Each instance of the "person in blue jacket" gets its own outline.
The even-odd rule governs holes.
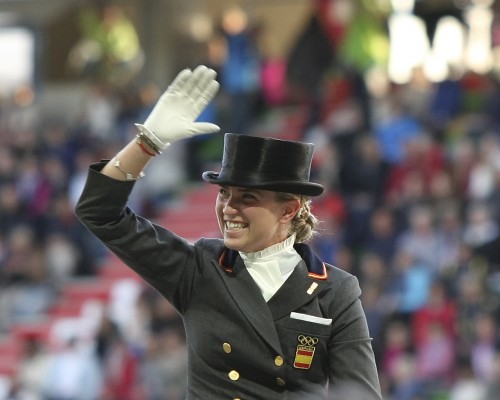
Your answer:
[[[229,133],[225,135],[221,170],[202,173],[204,181],[220,186],[214,207],[222,238],[201,238],[193,244],[165,228],[136,214],[127,205],[128,197],[147,163],[167,150],[169,143],[198,134],[218,132],[219,128],[214,124],[195,121],[198,115],[217,93],[218,87],[215,71],[200,65],[193,71],[183,69],[162,96],[144,123],[137,125],[139,134],[111,160],[98,162],[90,166],[87,182],[76,207],[77,216],[109,249],[175,306],[185,325],[189,361],[186,399],[292,399],[381,400],[380,387],[366,319],[359,298],[361,292],[356,277],[322,261],[305,242],[314,234],[318,222],[311,210],[311,197],[322,195],[323,187],[309,180],[314,144]]]

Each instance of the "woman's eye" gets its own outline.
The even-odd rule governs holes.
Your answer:
[[[223,196],[227,196],[228,195],[228,191],[226,189],[222,188],[219,189],[219,194]]]

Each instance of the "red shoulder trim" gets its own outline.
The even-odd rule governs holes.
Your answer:
[[[327,271],[324,261],[322,264],[323,269],[322,274],[318,274],[311,272],[308,273],[309,277],[316,279],[325,280],[327,279],[328,273],[327,275]]]

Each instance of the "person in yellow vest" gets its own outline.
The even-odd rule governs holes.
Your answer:
[[[359,298],[361,292],[356,277],[322,261],[305,242],[314,234],[318,222],[311,210],[311,198],[324,193],[323,185],[309,181],[314,144],[230,133],[225,134],[221,170],[203,172],[203,180],[219,187],[214,209],[223,238],[201,238],[193,244],[165,228],[137,215],[127,205],[128,197],[146,165],[156,156],[166,152],[172,142],[202,133],[215,133],[220,129],[214,124],[195,121],[198,115],[216,94],[219,87],[214,70],[199,65],[195,70],[182,70],[160,99],[144,123],[138,125],[138,135],[111,160],[98,162],[90,166],[87,182],[76,207],[76,215],[106,246],[175,306],[184,321],[189,359],[187,399],[292,399],[381,400],[380,385],[365,316]]]

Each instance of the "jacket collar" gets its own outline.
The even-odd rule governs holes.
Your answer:
[[[230,294],[249,322],[253,326],[260,337],[279,353],[283,353],[275,326],[276,321],[288,316],[292,312],[300,309],[309,303],[321,293],[331,287],[331,283],[327,279],[326,267],[307,245],[299,245],[298,250],[303,258],[295,268],[290,276],[272,298],[266,303],[257,286],[246,268],[242,259],[237,251],[224,249],[219,261],[219,266],[214,259],[214,264],[219,272]]]
[[[305,263],[307,268],[309,277],[321,280],[326,280],[328,276],[326,267],[323,261],[317,256],[309,245],[301,243],[295,243],[294,247]],[[232,272],[236,260],[239,255],[238,251],[226,248],[225,247],[219,260],[220,266],[227,272]]]

